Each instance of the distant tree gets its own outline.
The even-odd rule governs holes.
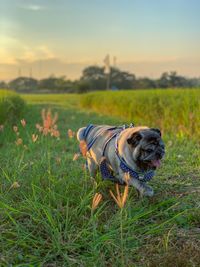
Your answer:
[[[83,70],[82,75],[80,79],[80,87],[82,87],[83,85],[85,86],[87,84],[88,88],[87,91],[96,90],[105,90],[106,86],[106,77],[104,72],[104,68],[103,67],[95,66],[89,66]],[[82,81],[86,82],[88,83],[82,83],[84,82]],[[86,89],[87,88],[83,89],[86,90]]]
[[[80,81],[76,81],[74,84],[74,88],[73,92],[80,93],[85,93],[91,91],[92,91],[91,84],[89,81],[83,80],[78,80]]]
[[[200,78],[190,78],[192,79],[188,79],[188,83],[189,83],[188,87],[200,87]]]
[[[173,71],[169,72],[164,72],[161,76],[161,77],[157,82],[158,87],[163,88],[170,88],[183,87],[187,87],[191,86],[190,80],[186,78],[177,74],[177,72]]]
[[[36,79],[28,77],[21,77],[17,78],[9,82],[8,87],[9,85],[9,88],[13,89],[20,92],[20,91],[23,92],[31,91],[36,89],[38,84],[38,81]]]
[[[73,88],[74,86],[72,81],[68,80],[66,80],[65,76],[57,77],[56,77],[52,75],[53,76],[51,76],[47,78],[41,79],[39,82],[39,89],[42,90],[47,90],[59,92],[73,92]]]
[[[188,86],[187,79],[182,76],[177,75],[177,72],[175,71],[173,71],[169,73],[170,86],[174,88],[175,87],[186,87]]]
[[[149,78],[143,77],[145,78],[139,78],[137,79],[135,84],[134,85],[134,89],[152,89],[157,87],[157,85],[155,81],[155,80]]]
[[[106,88],[106,84],[107,76],[104,71],[104,67],[94,66],[90,66],[86,68],[83,71],[81,78],[82,81],[87,81],[90,86],[88,87],[88,91],[91,90],[105,90]],[[119,89],[132,89],[135,81],[136,80],[135,75],[124,71],[122,71],[116,68],[111,68],[110,75],[110,87],[114,86]]]
[[[104,69],[103,67],[95,66],[90,66],[88,67],[87,67],[83,70],[81,78],[83,80],[96,80],[100,79],[105,78]]]
[[[0,89],[4,89],[8,88],[8,86],[6,82],[2,81],[0,81]]]
[[[158,78],[157,85],[159,88],[165,88],[170,87],[170,81],[169,74],[166,72],[164,72],[161,76],[159,80]]]
[[[108,76],[105,72],[105,68],[98,66],[88,66],[83,70],[81,78],[79,80],[73,81],[69,80],[64,76],[57,77],[53,75],[47,78],[42,79],[38,81],[35,79],[28,77],[20,77],[11,81],[7,84],[1,80],[0,84],[0,88],[9,88],[21,92],[54,92],[59,93],[63,92],[72,93],[76,92],[81,93],[97,90],[105,90]],[[140,89],[163,88],[175,88],[179,87],[182,88],[187,87],[189,88],[200,87],[200,78],[187,78],[183,76],[178,75],[176,71],[164,72],[159,79],[151,79],[146,77],[142,78],[136,78],[134,74],[115,68],[111,67],[109,76],[110,80],[110,86],[113,90],[130,89]]]
[[[129,72],[122,71],[117,68],[111,68],[110,81],[111,79],[111,85],[115,86],[119,89],[133,89],[134,85],[136,81],[135,75],[133,74],[127,73]]]
[[[41,79],[39,82],[39,89],[45,89],[52,90],[56,88],[57,88],[57,81],[58,79],[54,76],[53,75],[47,78]]]

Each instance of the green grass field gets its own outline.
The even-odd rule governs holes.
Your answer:
[[[133,121],[138,125],[144,125],[148,124],[148,126],[160,127],[163,133],[172,134],[173,137],[175,133],[178,137],[185,136],[192,138],[196,137],[200,139],[200,119],[199,121],[200,113],[200,90],[196,89],[178,89],[164,90],[159,90],[120,91],[116,92],[98,92],[85,94],[81,99],[81,107],[89,109],[107,115],[116,116],[128,121]]]
[[[28,108],[23,117],[27,123],[25,127],[21,126],[20,119],[14,124],[18,126],[19,136],[14,131],[12,125],[6,124],[0,134],[0,216],[1,220],[0,233],[0,266],[103,266],[132,266],[141,267],[148,266],[153,267],[160,266],[164,267],[173,266],[200,266],[200,211],[199,207],[200,199],[200,164],[199,143],[195,138],[191,138],[183,131],[182,135],[175,133],[174,137],[171,130],[165,129],[163,138],[166,144],[166,155],[162,167],[157,171],[157,175],[150,183],[155,191],[155,196],[151,198],[138,199],[134,188],[130,189],[127,202],[124,208],[120,210],[109,194],[109,189],[115,191],[113,183],[103,182],[99,176],[96,184],[90,179],[88,173],[82,169],[85,159],[72,160],[78,148],[76,139],[67,137],[68,128],[76,132],[79,127],[91,123],[120,125],[133,120],[128,117],[124,120],[122,115],[117,119],[118,114],[109,112],[116,117],[110,117],[85,110],[80,111],[78,101],[85,96],[67,95],[50,95],[44,96],[24,95],[23,97],[28,103]],[[40,111],[44,108],[51,108],[52,112],[58,112],[58,129],[60,133],[60,138],[45,136],[38,132],[35,125],[42,122]],[[103,195],[103,200],[94,212],[91,211],[92,198],[97,191]],[[165,118],[178,121],[179,113],[169,118],[165,112]],[[32,134],[38,135],[37,140],[33,143]],[[16,142],[20,137],[23,143],[17,146]],[[144,124],[153,124],[153,117],[151,122],[147,120]],[[147,102],[150,96],[147,91],[146,96]],[[136,123],[140,122],[138,113]],[[142,124],[146,117],[141,117]]]

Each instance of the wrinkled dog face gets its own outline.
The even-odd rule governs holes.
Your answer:
[[[133,134],[132,135],[127,141],[133,151],[133,159],[136,163],[139,168],[143,170],[146,170],[155,169],[160,166],[161,162],[161,160],[163,157],[165,153],[165,147],[163,142],[161,138],[161,133],[159,129],[156,129],[153,128],[149,129],[144,129],[137,132]]]

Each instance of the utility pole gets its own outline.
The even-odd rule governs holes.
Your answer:
[[[42,60],[39,60],[38,65],[39,79],[42,79]]]
[[[110,88],[110,58],[109,54],[105,57],[104,61],[105,67],[105,71],[104,71],[106,75],[107,79],[106,77],[106,90],[109,90]]]
[[[109,90],[110,88],[110,73],[107,73],[107,79],[106,86],[106,90]]]
[[[115,55],[113,58],[113,67],[115,68],[117,64],[117,57]]]

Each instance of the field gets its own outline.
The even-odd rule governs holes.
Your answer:
[[[200,199],[200,174],[199,133],[197,128],[199,115],[199,107],[197,103],[199,91],[193,91],[177,98],[173,102],[171,94],[180,95],[180,91],[172,93],[164,92],[164,98],[160,97],[161,92],[148,92],[133,92],[137,98],[137,107],[140,111],[134,117],[129,104],[129,113],[125,113],[126,109],[114,97],[110,94],[108,98],[113,99],[113,105],[106,103],[105,95],[97,93],[93,94],[94,98],[98,99],[93,107],[89,104],[88,95],[22,95],[28,104],[25,114],[13,124],[6,123],[0,133],[0,216],[1,220],[0,233],[0,266],[103,266],[121,266],[152,267],[160,266],[164,267],[177,266],[200,266],[200,211],[199,207]],[[144,123],[153,126],[160,125],[164,130],[163,136],[166,144],[166,156],[162,166],[151,183],[155,191],[155,196],[151,198],[138,199],[134,188],[130,189],[126,205],[121,210],[116,204],[109,194],[109,188],[115,193],[115,186],[111,183],[102,181],[99,175],[96,183],[90,179],[88,173],[83,167],[85,161],[82,157],[73,161],[74,154],[78,151],[78,145],[76,139],[67,135],[70,128],[75,133],[79,127],[90,123],[119,125],[133,121],[137,124]],[[58,113],[57,127],[51,133],[46,135],[41,132],[39,127],[42,123],[41,110],[51,108],[52,116]],[[97,192],[102,194],[103,198],[96,210],[91,209],[92,199]],[[161,108],[163,99],[170,99],[169,104],[165,104],[166,109],[156,110],[159,104]],[[122,92],[120,98],[129,100],[131,92]],[[193,136],[186,128],[187,122],[191,128],[191,119],[193,124]],[[100,113],[98,114],[87,110],[92,109]],[[178,130],[174,129],[174,123],[178,126]],[[181,100],[184,105],[181,111]],[[105,103],[102,107],[96,105]],[[144,102],[139,105],[141,98]]]
[[[200,105],[199,101],[200,97],[200,90],[193,89],[161,90],[151,90],[129,91],[107,92],[102,93],[102,92],[86,94],[81,98],[81,106],[88,109],[108,115],[111,115],[119,117],[128,121],[132,121],[138,125],[149,125],[161,128],[163,133],[171,134],[180,137],[200,138],[200,122],[199,118],[200,114]]]

